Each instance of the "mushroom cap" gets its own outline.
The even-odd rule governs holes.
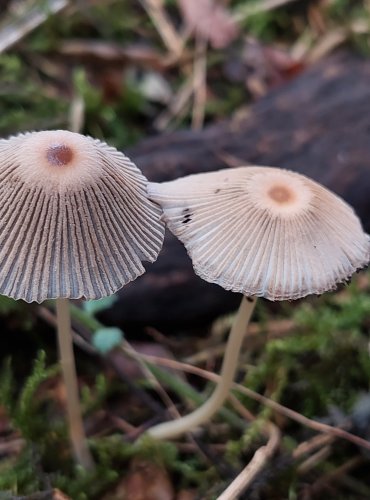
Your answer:
[[[201,278],[230,290],[249,296],[258,296],[273,300],[297,299],[312,294],[318,294],[335,289],[337,284],[346,280],[357,270],[366,266],[370,258],[370,238],[363,231],[359,220],[350,206],[324,187],[302,175],[277,168],[252,166],[192,175],[161,184],[149,183],[148,190],[150,198],[162,206],[168,227],[184,244],[192,260],[195,271]]]
[[[76,298],[97,299],[111,294],[144,272],[142,261],[154,262],[163,244],[164,230],[160,208],[147,197],[147,181],[136,166],[122,153],[100,141],[67,131],[58,130],[27,133],[0,140],[0,293],[18,299],[40,302],[48,298]]]

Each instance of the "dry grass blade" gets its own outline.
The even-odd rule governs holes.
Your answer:
[[[270,435],[269,439],[266,445],[258,449],[250,462],[229,486],[218,498],[218,500],[232,500],[236,498],[245,491],[258,474],[266,465],[277,449],[279,445],[281,437],[281,434],[278,428],[270,422],[267,427]]]
[[[335,439],[335,437],[328,435],[319,434],[310,439],[299,444],[295,449],[291,455],[296,459],[298,459],[305,455],[309,454],[311,451],[315,451],[316,449],[327,445],[332,443]]]
[[[229,400],[235,409],[246,421],[251,422],[255,420],[257,418],[235,397],[231,392],[228,397]]]
[[[367,460],[362,456],[355,456],[340,466],[336,469],[327,473],[322,476],[310,486],[309,485],[308,491],[312,496],[318,498],[317,494],[318,495],[326,489],[328,485],[334,481],[340,480],[347,474],[354,469],[364,464]]]
[[[331,52],[340,45],[345,42],[349,35],[349,31],[345,29],[341,28],[336,29],[331,31],[322,36],[312,48],[307,56],[307,60],[311,63],[313,63],[321,59]]]
[[[332,450],[330,444],[320,449],[315,453],[298,466],[297,471],[299,475],[303,475],[307,474],[310,470],[314,468],[320,463],[326,460],[330,455]]]
[[[124,340],[122,343],[122,346],[129,355],[130,355],[139,363],[140,367],[147,378],[153,386],[167,408],[168,413],[174,418],[179,418],[181,416],[177,410],[175,405],[154,374],[150,371],[145,362],[141,359],[136,350],[132,347],[130,343]]]
[[[177,33],[165,11],[161,0],[140,0],[140,2],[148,14],[161,37],[166,48],[172,53],[174,57],[179,57],[183,51],[184,41]]]
[[[235,20],[242,21],[246,19],[247,17],[265,12],[267,12],[283,6],[297,1],[298,0],[263,0],[261,1],[256,1],[250,5],[245,6],[243,5],[235,15]]]
[[[361,20],[356,20],[344,27],[338,27],[322,35],[313,46],[308,53],[306,57],[308,62],[313,63],[323,58],[334,51],[339,46],[346,42],[352,35],[359,35],[368,34],[370,30],[368,22]]]
[[[187,106],[193,94],[193,79],[191,75],[185,82],[181,87],[177,93],[172,99],[167,109],[162,113],[158,116],[154,122],[154,127],[161,131],[165,130],[173,119],[180,115]]]
[[[69,113],[69,129],[74,132],[79,133],[83,128],[84,123],[85,119],[85,104],[84,100],[81,96],[76,94],[73,98],[71,102]]]
[[[261,325],[255,322],[248,325],[248,333],[243,340],[242,350],[249,351],[262,348],[268,340],[279,338],[284,338],[304,329],[298,326],[293,320],[284,319],[282,320],[269,321],[267,325]],[[219,356],[223,356],[225,349],[225,343],[214,345],[210,344],[209,338],[205,342],[200,342],[197,346],[197,352],[184,358],[183,361],[188,364],[197,365]],[[225,332],[231,328],[233,317],[234,316],[230,315],[215,322],[212,327],[212,341],[223,338]]]
[[[197,47],[194,63],[193,77],[194,93],[194,99],[192,121],[192,128],[197,129],[201,129],[203,125],[204,120],[207,92],[206,80],[207,74],[207,42],[198,36],[196,39],[196,49]]]
[[[0,29],[0,53],[5,51],[23,39],[31,32],[46,21],[51,15],[54,15],[60,12],[70,5],[70,0],[48,0],[47,2],[43,2],[41,6],[37,6],[32,9],[25,12],[18,18],[9,20],[5,20],[4,26]]]
[[[143,46],[138,43],[133,43],[129,45],[121,45],[113,42],[90,40],[71,39],[61,42],[57,49],[59,54],[68,59],[88,60],[94,59],[99,64],[112,64],[123,65],[126,63],[132,63],[138,66],[163,70],[169,66],[174,62],[171,57],[151,47]]]

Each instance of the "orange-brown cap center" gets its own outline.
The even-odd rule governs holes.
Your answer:
[[[279,204],[285,204],[291,202],[295,198],[294,194],[291,189],[285,186],[281,185],[274,185],[268,192],[269,197],[274,201]]]
[[[64,144],[56,144],[50,146],[47,150],[46,155],[48,162],[53,166],[62,166],[66,165],[72,161],[73,157],[73,153],[72,149]]]

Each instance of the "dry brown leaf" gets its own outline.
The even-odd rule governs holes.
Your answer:
[[[224,48],[232,42],[238,34],[239,30],[237,24],[225,7],[219,4],[214,0],[177,0],[183,16],[184,21],[190,31],[194,32],[198,36],[209,42],[213,48]]]
[[[68,496],[60,490],[56,488],[54,488],[52,492],[52,496],[49,498],[52,500],[71,500],[71,497]]]
[[[242,59],[245,67],[247,69],[246,82],[247,87],[254,97],[259,97],[267,93],[269,89],[281,84],[299,74],[304,68],[303,63],[294,59],[286,50],[270,45],[264,45],[258,40],[248,36],[245,43]]]
[[[176,498],[176,500],[196,500],[197,496],[197,494],[195,490],[181,490],[178,494]]]
[[[129,473],[119,484],[113,494],[109,494],[104,497],[104,500],[175,500],[175,492],[169,477],[165,469],[145,460],[134,459],[131,464]]]

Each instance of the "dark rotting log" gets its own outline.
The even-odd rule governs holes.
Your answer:
[[[200,131],[179,131],[145,140],[127,152],[151,181],[164,181],[193,173],[249,164],[278,166],[306,174],[339,194],[355,208],[366,230],[370,230],[370,60],[346,51],[333,55],[310,68],[290,82],[276,89],[230,120],[215,124]],[[172,236],[167,236],[164,248],[155,264],[148,266],[148,272],[120,292],[117,304],[104,314],[104,320],[122,325],[156,325],[167,329],[186,329],[203,326],[216,317],[237,307],[239,297],[214,285],[208,284],[195,276],[185,250]]]

